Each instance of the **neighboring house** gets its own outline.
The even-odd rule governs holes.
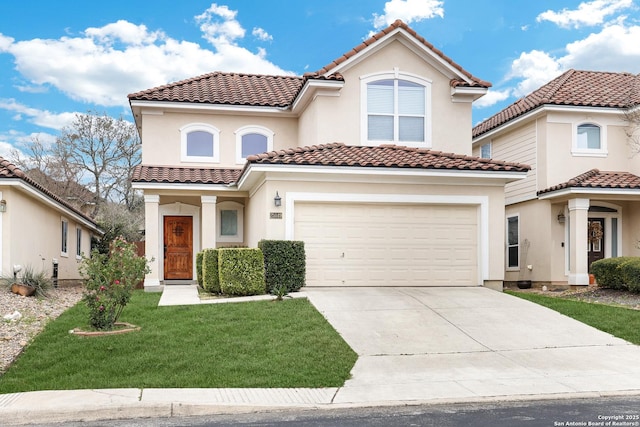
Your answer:
[[[24,172],[13,164],[0,157],[0,243],[1,275],[12,276],[14,265],[30,266],[37,272],[41,270],[52,275],[54,263],[58,265],[58,283],[62,285],[80,280],[78,266],[83,254],[88,255],[91,249],[91,236],[100,236],[102,232],[94,221],[69,203],[27,176]]]
[[[484,157],[527,163],[533,167],[527,178],[506,185],[506,225],[507,235],[505,253],[506,281],[531,280],[540,285],[589,285],[589,266],[593,261],[603,258],[640,255],[638,244],[640,237],[640,161],[627,133],[633,129],[627,119],[629,114],[637,113],[640,102],[640,75],[570,70],[473,128],[473,152]]]
[[[159,290],[163,284],[192,282],[195,277],[195,254],[203,248],[244,245],[254,248],[261,239],[291,239],[305,241],[308,286],[484,286],[501,289],[504,273],[504,185],[527,176],[528,166],[471,157],[471,102],[486,93],[490,84],[473,76],[399,20],[320,70],[300,77],[256,75],[216,72],[128,95],[142,142],[142,163],[134,171],[133,186],[145,193],[146,256],[154,258],[145,281],[145,290]]]

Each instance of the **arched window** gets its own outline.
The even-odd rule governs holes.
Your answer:
[[[430,82],[411,75],[400,73],[396,70],[392,73],[385,73],[363,78],[362,90],[364,111],[363,124],[364,140],[369,143],[400,143],[404,145],[421,146],[430,146]]]
[[[184,126],[180,128],[181,136],[181,160],[184,162],[219,162],[219,130],[211,125],[200,123],[195,123]]]
[[[260,126],[244,126],[236,131],[236,162],[239,164],[245,163],[247,157],[251,155],[267,152],[273,150],[273,139],[274,133],[268,128]]]
[[[574,124],[574,132],[572,148],[572,154],[575,156],[582,156],[603,157],[607,155],[606,126],[601,126],[595,123],[590,122],[588,123],[584,123]]]
[[[601,149],[600,126],[590,123],[582,124],[577,127],[577,149]]]

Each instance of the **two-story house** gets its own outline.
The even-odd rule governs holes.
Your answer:
[[[640,157],[635,155],[638,147],[630,144],[629,131],[633,129],[628,114],[636,114],[640,103],[640,75],[570,70],[473,128],[473,152],[478,156],[526,163],[533,168],[526,179],[506,185],[506,232],[505,251],[506,281],[531,280],[539,285],[565,286],[590,284],[589,267],[592,262],[604,257],[639,256],[640,224]]]
[[[299,76],[273,76],[215,72],[128,95],[142,142],[142,164],[136,168],[132,185],[145,193],[146,256],[154,258],[144,288],[153,292],[165,284],[191,282],[195,277],[195,255],[200,249],[233,245],[255,247],[261,239],[291,239],[305,241],[308,286],[487,286],[501,289],[504,272],[504,184],[525,177],[529,166],[471,157],[471,102],[486,93],[490,84],[473,76],[402,22],[397,21],[316,72]]]

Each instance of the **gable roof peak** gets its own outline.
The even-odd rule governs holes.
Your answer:
[[[441,51],[401,20],[398,19],[387,27],[382,29],[368,38],[358,45],[315,72],[309,74],[318,75],[328,75],[341,64],[364,51],[370,46],[374,44],[396,30],[402,30],[405,32],[419,44],[427,48],[444,62],[454,69],[462,77],[451,79],[451,87],[458,87],[462,86],[488,88],[492,86],[490,82],[479,79],[466,70]]]

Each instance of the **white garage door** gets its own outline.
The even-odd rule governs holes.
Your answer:
[[[307,259],[307,286],[478,286],[478,211],[476,206],[456,205],[412,205],[378,204],[306,203],[295,203],[294,231],[296,240],[304,240]]]

